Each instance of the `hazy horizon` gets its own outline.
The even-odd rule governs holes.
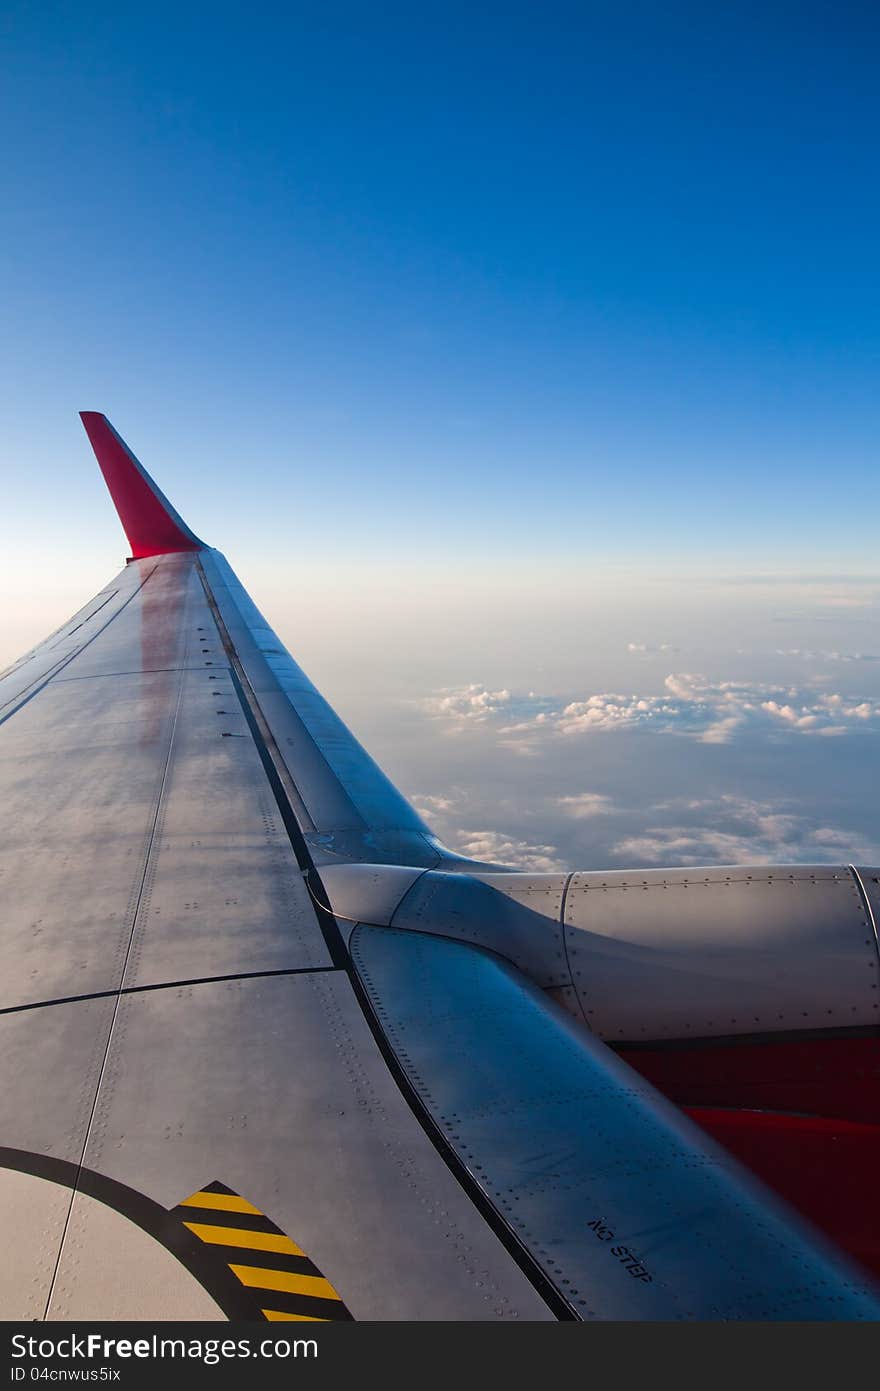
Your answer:
[[[350,576],[346,591],[329,553],[321,569],[306,570],[294,559],[237,571],[287,646],[372,754],[444,841],[460,852],[536,870],[757,862],[880,862],[880,810],[873,796],[880,714],[880,582],[863,577],[683,581],[672,577],[628,578],[625,589],[613,576],[582,573],[578,585],[524,583],[505,595],[496,584],[468,590],[426,584],[415,567],[405,584],[385,568]],[[41,628],[26,634],[35,642],[89,594],[81,592],[60,608],[61,576]]]

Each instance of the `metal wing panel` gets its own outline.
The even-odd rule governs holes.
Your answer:
[[[132,1222],[131,1218],[90,1193],[77,1191],[73,1197],[65,1235],[65,1254],[56,1271],[51,1300],[52,1318],[87,1322],[97,1317],[103,1322],[120,1320],[152,1323],[167,1320],[220,1321],[228,1318],[223,1308],[195,1275],[168,1247]],[[41,1179],[43,1195],[33,1194],[32,1202],[46,1201],[45,1192],[53,1187],[70,1201],[70,1191]],[[32,1176],[17,1174],[16,1179],[28,1178],[33,1183]]]
[[[249,732],[192,558],[171,556],[150,564],[143,585],[76,657],[0,727],[0,779],[5,829],[0,849],[4,950],[0,1008],[103,991],[126,985],[328,964],[328,953],[295,857]]]
[[[305,884],[227,669],[215,666],[220,675],[214,680],[204,671],[185,671],[154,831],[123,982],[128,987],[249,972],[298,969],[330,965],[330,957]]]
[[[130,566],[50,636],[4,670],[0,677],[0,724],[49,679],[58,673],[100,633],[137,592],[146,576],[139,568]]]
[[[108,1203],[137,1222],[136,1200],[141,1194],[167,1218],[154,1239],[167,1241],[167,1225],[181,1202],[216,1179],[270,1219],[319,1268],[356,1319],[549,1319],[550,1311],[471,1203],[414,1118],[391,1078],[343,971],[329,970],[134,992],[100,1002],[100,1018],[92,1017],[96,1002],[44,1007],[0,1019],[0,1073],[5,1094],[14,1093],[3,1127],[8,1144],[40,1155],[53,1154],[84,1163],[63,1244],[57,1214],[48,1237],[41,1235],[40,1317],[61,1246],[47,1317],[101,1317],[119,1301],[113,1287],[122,1258],[94,1265],[107,1218],[89,1197],[89,1180],[97,1174],[109,1191]],[[239,1236],[208,1250],[219,1282],[235,1262],[271,1268],[274,1256],[258,1250],[243,1258]],[[129,1268],[128,1281],[136,1288],[138,1272]],[[105,1058],[110,1013],[115,1016]],[[141,1249],[132,1233],[132,1256]]]
[[[570,981],[561,920],[566,875],[488,874],[477,877],[461,872],[426,871],[412,884],[395,908],[389,924],[399,928],[455,938],[498,952],[543,988],[565,987]],[[335,908],[340,871],[330,871],[328,878]],[[376,923],[364,913],[361,920]]]
[[[449,1169],[394,1082],[344,971],[331,970],[329,952],[264,767],[227,653],[192,554],[132,563],[123,574],[129,600],[66,655],[69,660],[0,726],[0,799],[5,821],[0,862],[4,994],[0,1006],[0,1205],[18,1250],[0,1304],[7,1316],[103,1317],[132,1311],[119,1289],[144,1287],[145,1307],[192,1317],[241,1307],[227,1302],[233,1267],[209,1252],[188,1265],[180,1254],[181,1224],[174,1207],[215,1178],[243,1193],[308,1253],[322,1272],[357,1318],[551,1318],[550,1309]],[[170,1279],[167,1251],[183,1262],[178,1283]]]
[[[44,1317],[71,1203],[70,1188],[38,1181],[49,1160],[61,1161],[75,1172],[84,1148],[113,1017],[114,1000],[101,998],[0,1014],[0,1224],[9,1258],[0,1262],[0,1312],[4,1319],[38,1319]],[[27,1157],[25,1171],[33,1182],[25,1183],[17,1166],[22,1153]]]
[[[486,1196],[578,1317],[609,1319],[878,1319],[878,1299],[820,1238],[612,1054],[507,963],[476,947],[410,932],[360,925],[351,936],[352,958],[383,1022],[391,1045],[430,1114]]]
[[[0,794],[3,806],[3,835],[0,844],[0,898],[3,928],[3,969],[0,975],[0,1009],[119,987],[148,857],[173,715],[155,684],[165,679],[151,675],[134,683],[131,677],[113,678],[109,692],[104,680],[51,686],[0,729]],[[103,719],[105,701],[111,705],[113,721]]]
[[[141,582],[129,605],[101,629],[95,640],[84,647],[62,674],[64,679],[153,671],[175,671],[187,666],[201,668],[214,654],[201,652],[203,631],[211,630],[210,617],[205,617],[204,602],[192,556],[169,555],[130,563],[127,572],[141,576]]]

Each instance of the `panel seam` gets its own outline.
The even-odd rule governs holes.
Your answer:
[[[860,873],[854,865],[846,865],[855,882],[859,892],[866,915],[873,931],[874,944],[877,955],[878,977],[878,986],[880,986],[880,936],[878,936],[878,924],[865,886]]]
[[[572,870],[566,877],[562,892],[560,910],[560,928],[562,949],[570,987],[573,991],[581,1019],[589,1032],[593,1032],[588,1020],[586,1011],[578,988],[575,983],[574,974],[569,954],[565,915],[567,908],[568,894],[576,872]]]
[[[249,972],[242,972],[158,982],[101,991],[88,992],[68,997],[59,997],[0,1008],[0,1016],[73,1003],[196,985],[326,972],[331,972],[339,968],[328,966],[319,966],[286,968]]]

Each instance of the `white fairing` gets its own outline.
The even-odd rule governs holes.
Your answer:
[[[873,920],[858,878],[845,866],[767,866],[611,873],[579,873],[572,876],[565,903],[565,940],[573,984],[590,1029],[613,1042],[797,1031],[872,1025],[878,1023],[878,952]]]

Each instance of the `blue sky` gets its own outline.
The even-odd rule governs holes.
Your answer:
[[[0,565],[1,661],[27,647],[109,577],[125,551],[75,412],[104,409],[197,532],[222,547],[292,648],[411,793],[443,771],[419,764],[423,747],[450,727],[431,705],[441,688],[511,691],[511,699],[580,702],[610,692],[659,699],[669,675],[698,673],[712,689],[733,680],[781,707],[803,677],[857,704],[873,695],[873,664],[841,658],[880,650],[870,631],[875,612],[880,275],[878,271],[878,12],[865,5],[522,4],[209,6],[5,3],[0,19],[0,120],[4,132],[0,275],[5,539]],[[647,740],[665,770],[669,745],[711,762],[715,798],[803,797],[804,762],[815,758],[819,792],[846,800],[839,749],[874,718],[853,715],[847,734],[822,739],[745,718],[714,747],[686,710],[687,730],[597,732],[576,792],[620,800],[620,788],[590,783],[601,743],[614,767],[627,741]],[[507,760],[491,804],[519,806],[535,779],[570,776],[572,738]],[[467,727],[489,765],[497,711]],[[746,787],[742,758],[722,768],[732,745],[764,750]],[[412,733],[404,739],[399,708],[382,723],[396,692],[411,703]],[[809,719],[810,692],[790,708]],[[799,752],[779,763],[786,737]]]

